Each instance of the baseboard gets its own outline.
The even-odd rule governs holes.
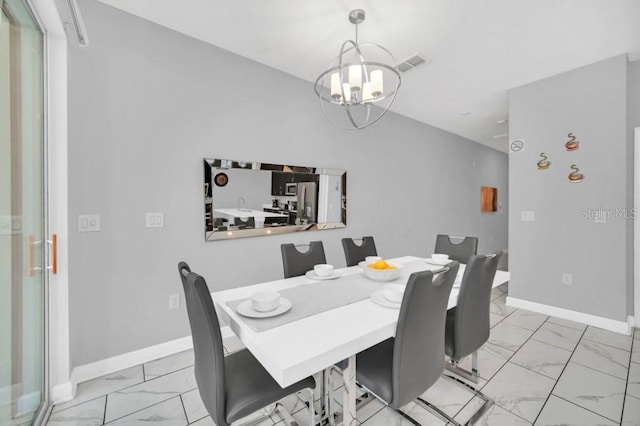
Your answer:
[[[16,412],[15,417],[21,417],[36,411],[39,406],[41,402],[41,391],[35,391],[24,395],[22,395],[18,398],[16,402]]]
[[[186,337],[167,342],[105,359],[73,368],[71,375],[71,383],[74,395],[77,384],[99,377],[154,360],[187,350],[191,349],[193,346],[191,335]],[[235,335],[229,326],[222,326],[221,331],[222,339]],[[68,391],[65,387],[64,392]]]
[[[75,394],[74,385],[70,381],[65,383],[53,386],[52,385],[50,397],[53,404],[58,404],[69,401],[73,399]]]
[[[626,335],[630,335],[632,330],[630,316],[626,322],[614,320],[589,314],[552,306],[510,297],[506,297],[506,304],[513,307],[520,308],[539,313],[582,323]]]

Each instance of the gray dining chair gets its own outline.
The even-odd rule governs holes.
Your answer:
[[[281,245],[281,249],[284,273],[284,278],[289,278],[303,275],[308,271],[312,270],[315,264],[326,264],[326,257],[322,241],[313,241],[308,244],[295,245],[291,243],[286,243]],[[304,252],[299,251],[297,247],[308,247],[308,250]]]
[[[445,341],[444,331],[448,300],[459,266],[459,262],[453,261],[448,264],[437,276],[431,271],[416,272],[411,275],[407,284],[400,309],[395,338],[388,339],[356,355],[356,379],[360,385],[371,392],[390,407],[415,424],[420,424],[399,409],[414,400],[450,423],[455,421],[435,406],[416,399],[434,384],[443,373],[445,366],[443,354]]]
[[[355,240],[351,238],[343,238],[342,241],[346,262],[346,266],[353,266],[364,260],[368,256],[377,256],[377,252],[374,240],[372,236],[364,236],[361,240],[361,244],[357,244]]]
[[[449,255],[450,260],[454,260],[464,264],[466,264],[470,256],[477,253],[478,237],[456,237],[442,234],[438,234],[436,240],[434,253],[446,254]],[[455,240],[461,240],[456,242]]]
[[[311,425],[315,424],[315,414],[313,406],[313,391],[316,382],[312,377],[308,377],[285,388],[280,387],[250,352],[245,349],[233,353],[225,357],[219,322],[209,289],[203,277],[193,272],[185,262],[180,262],[178,268],[184,291],[188,316],[192,334],[195,359],[195,376],[200,396],[204,405],[214,422],[219,426],[228,426],[232,423],[270,405],[275,404],[275,410],[281,413],[286,410],[278,401],[288,396],[299,392],[309,407]],[[283,418],[291,418],[290,414],[286,413]]]
[[[473,255],[468,260],[461,283],[456,307],[447,311],[445,331],[445,353],[450,358],[445,368],[476,384],[478,377],[478,349],[488,340],[490,333],[490,302],[492,285],[502,251],[487,255]],[[475,392],[479,397],[485,401],[472,417],[470,421],[477,419],[492,405],[493,401],[469,383],[460,380],[453,376],[447,375],[451,379],[455,380]],[[471,371],[461,368],[459,362],[471,354]]]

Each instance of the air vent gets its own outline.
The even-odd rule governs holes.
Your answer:
[[[419,54],[414,54],[414,55],[397,64],[398,70],[401,72],[406,72],[423,64],[427,61]]]

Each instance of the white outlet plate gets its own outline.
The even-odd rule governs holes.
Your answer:
[[[169,297],[169,309],[175,309],[179,308],[180,302],[180,298],[179,294],[175,293],[177,294],[170,294]]]
[[[163,213],[146,213],[146,227],[149,228],[159,228],[164,227],[164,217]]]
[[[77,221],[78,232],[99,232],[101,229],[100,219],[100,215],[78,215]]]
[[[572,274],[568,273],[562,273],[562,283],[566,285],[572,285]]]
[[[521,221],[534,221],[535,217],[535,215],[533,211],[521,211]]]

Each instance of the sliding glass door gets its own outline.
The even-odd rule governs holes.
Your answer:
[[[2,11],[0,26],[0,425],[20,425],[32,423],[45,405],[47,397],[45,390],[45,334],[46,316],[45,299],[46,269],[44,265],[46,247],[45,220],[44,83],[43,60],[44,56],[43,35],[27,4],[22,0],[0,0]]]

